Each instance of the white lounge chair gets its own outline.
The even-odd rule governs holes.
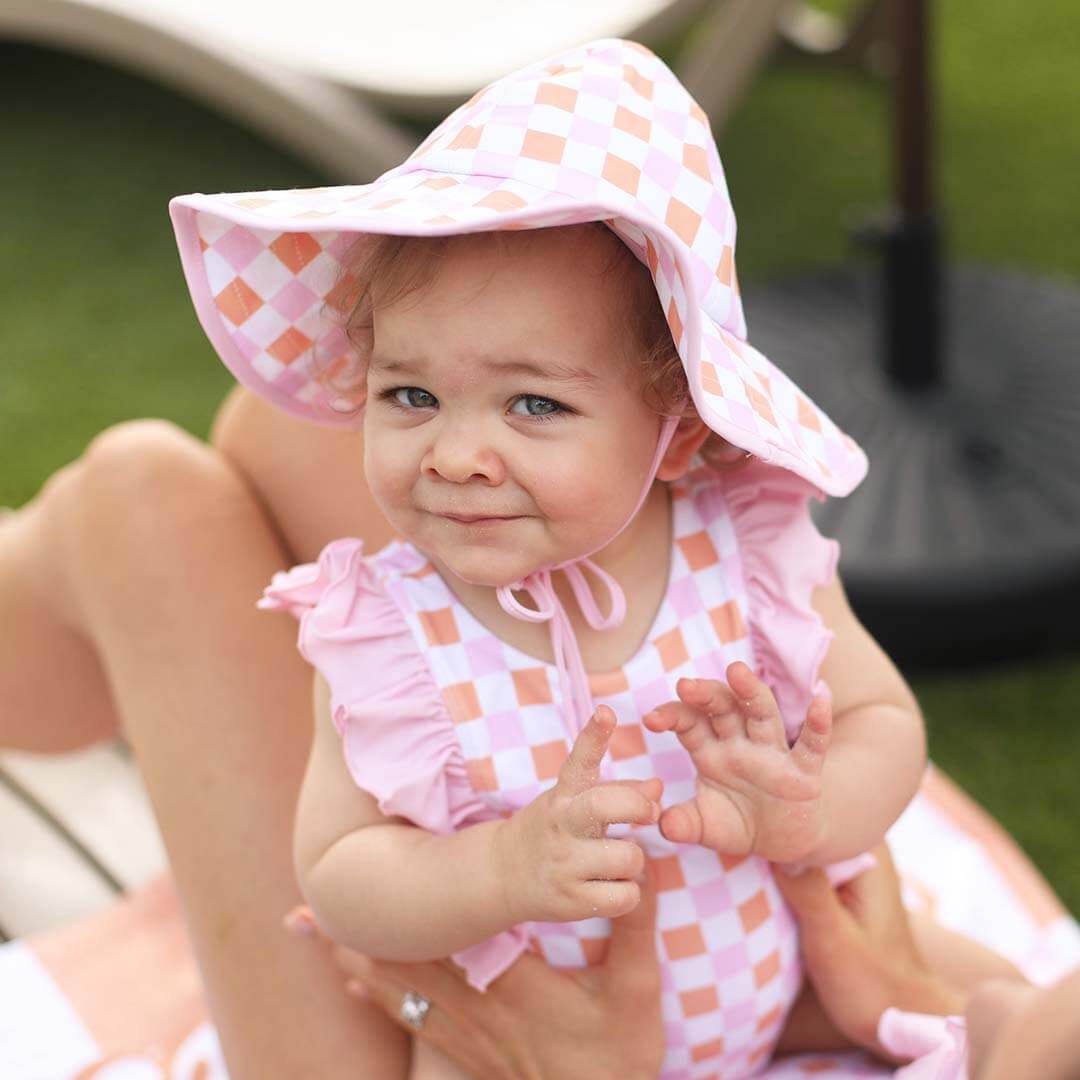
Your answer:
[[[19,0],[0,0],[0,39],[16,39],[83,53],[135,70],[217,108],[326,171],[328,178],[356,183],[373,178],[408,155],[419,135],[390,116],[431,123],[485,84],[531,60],[596,37],[627,36],[653,47],[692,23],[693,29],[676,63],[678,73],[720,132],[754,74],[781,36],[812,54],[842,54],[864,50],[883,0],[865,0],[850,29],[799,0],[549,0],[458,0],[456,4],[353,2],[305,0],[302,28],[294,6],[253,0]]]

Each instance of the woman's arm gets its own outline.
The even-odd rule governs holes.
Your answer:
[[[442,1051],[478,1080],[561,1080],[566,1077],[629,1080],[656,1080],[664,1054],[664,1034],[660,1004],[660,975],[655,943],[656,889],[651,873],[643,875],[640,904],[628,914],[613,921],[606,955],[600,965],[583,969],[554,969],[539,957],[525,953],[482,994],[468,986],[460,969],[448,961],[412,964],[373,960],[338,945],[333,950],[345,989],[356,999],[373,1002],[407,1031]],[[420,994],[431,1003],[420,1030],[405,1026],[399,1012],[407,990]],[[289,928],[326,946],[332,945],[301,908],[285,922]]]
[[[606,826],[616,822],[653,823],[659,815],[660,781],[597,784],[599,765],[615,725],[615,715],[603,706],[577,739],[555,785],[510,819],[481,823],[447,835],[436,835],[381,813],[373,796],[358,787],[347,769],[339,737],[332,724],[327,684],[318,676],[315,689],[315,736],[297,812],[294,853],[300,887],[325,930],[337,941],[371,956],[402,961],[432,960],[454,954],[521,923],[534,920],[568,921],[592,916],[614,917],[634,908],[640,895],[633,878],[641,871],[643,854],[633,841],[606,839]]]
[[[911,1012],[945,1015],[963,1013],[967,995],[933,969],[918,946],[901,899],[899,881],[887,847],[883,843],[873,851],[877,865],[835,889],[821,869],[813,868],[793,876],[778,867],[775,882],[799,922],[801,949],[806,971],[822,1011],[816,1030],[813,1020],[800,1030],[786,1033],[781,1045],[785,1052],[820,1047],[815,1036],[829,1030],[839,1031],[851,1044],[864,1047],[895,1061],[878,1040],[878,1024],[886,1008],[895,1007]]]

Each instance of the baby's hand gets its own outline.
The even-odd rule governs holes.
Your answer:
[[[593,917],[618,917],[636,908],[641,896],[636,879],[644,869],[644,852],[634,841],[606,837],[606,828],[613,823],[653,824],[659,819],[661,780],[598,782],[599,766],[617,722],[612,709],[601,705],[577,738],[554,786],[501,825],[494,842],[497,875],[504,887],[507,909],[513,924],[530,921],[571,921]]]
[[[729,681],[681,679],[676,688],[680,701],[665,704],[643,717],[644,726],[655,732],[673,730],[691,756],[698,771],[697,797],[667,809],[659,821],[663,835],[674,842],[702,844],[719,852],[734,855],[753,853],[775,862],[794,862],[805,858],[820,843],[824,828],[821,771],[831,734],[832,712],[826,698],[813,699],[797,741],[789,748],[782,719],[773,694],[745,663],[735,662],[725,671]]]

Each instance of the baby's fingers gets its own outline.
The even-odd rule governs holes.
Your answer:
[[[731,709],[735,700],[726,683],[718,679],[684,677],[678,680],[676,687],[679,698],[690,706],[706,711],[725,711]]]
[[[589,841],[587,851],[583,856],[586,867],[587,881],[631,881],[639,878],[645,869],[645,856],[641,847],[632,840],[605,839]]]
[[[618,720],[609,706],[600,705],[575,740],[568,756],[560,769],[557,786],[561,794],[573,796],[585,791],[595,785],[599,776],[600,765]]]
[[[729,739],[742,729],[742,719],[734,708],[724,707],[722,694],[733,704],[728,688],[722,684],[713,684],[713,679],[679,679],[676,689],[684,701],[670,701],[658,706],[642,717],[642,723],[651,731],[673,731],[692,755],[713,738]],[[707,683],[721,687],[717,693],[706,692],[707,703],[702,705],[688,703],[692,695],[687,689],[687,685]]]
[[[633,783],[615,782],[602,784],[588,789],[574,798],[569,807],[569,826],[574,835],[589,837],[601,837],[609,825],[619,823],[646,825],[656,823],[660,813],[658,781],[645,781]]]
[[[730,689],[738,700],[741,711],[745,718],[747,736],[753,742],[787,748],[787,742],[783,722],[775,697],[769,687],[743,661],[737,661],[728,666],[726,673]]]
[[[596,917],[617,918],[634,910],[641,900],[641,886],[634,880],[592,880],[582,883],[581,892],[588,912]]]
[[[826,698],[817,697],[811,703],[808,709],[806,719],[795,743],[791,750],[791,758],[804,773],[815,775],[820,773],[831,741],[832,725],[832,706]]]
[[[677,681],[676,691],[684,708],[689,708],[693,714],[706,719],[718,739],[726,739],[742,733],[744,724],[739,703],[732,691],[724,681],[712,679],[692,679],[684,678]],[[670,703],[677,708],[680,703]]]

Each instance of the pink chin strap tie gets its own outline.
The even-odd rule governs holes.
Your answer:
[[[534,623],[549,621],[552,647],[564,699],[569,704],[569,717],[575,724],[572,735],[576,736],[585,726],[593,712],[593,703],[586,671],[570,620],[553,586],[552,573],[561,569],[569,582],[580,609],[588,624],[595,630],[612,629],[622,624],[626,613],[625,595],[616,580],[588,557],[613,542],[627,527],[637,514],[651,489],[658,469],[679,421],[678,415],[664,418],[648,477],[631,515],[611,538],[587,554],[553,566],[537,569],[516,583],[498,587],[497,596],[501,606],[509,615]],[[602,615],[583,572],[583,567],[591,571],[607,588],[610,600],[610,610],[607,616]],[[513,594],[518,590],[527,592],[536,605],[535,610],[522,605]]]

